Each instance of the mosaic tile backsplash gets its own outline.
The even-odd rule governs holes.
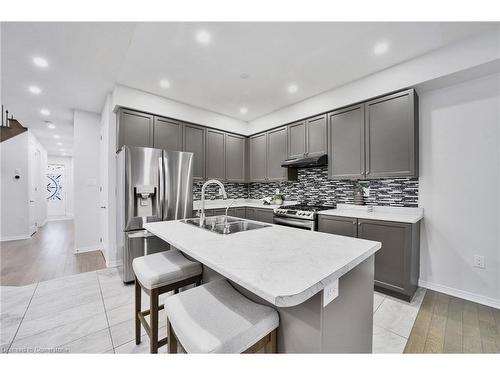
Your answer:
[[[224,183],[224,185],[228,198],[232,199],[239,198],[248,198],[248,184],[244,183]],[[223,199],[219,194],[219,187],[216,185],[209,185],[206,189],[205,199]],[[199,181],[193,182],[193,200],[201,200],[201,190],[203,185],[205,181]]]
[[[334,206],[338,203],[354,203],[354,199],[355,181],[349,180],[332,180],[328,178],[328,171],[327,167],[298,169],[298,181],[291,182],[271,183],[253,183],[249,184],[249,198],[254,199],[260,198],[264,196],[274,195],[276,189],[279,188],[280,192],[284,194],[287,200],[296,200],[313,204],[318,205]],[[365,198],[365,203],[372,205],[407,207],[418,207],[418,178],[395,178],[392,179],[366,180],[370,188],[370,196]]]
[[[338,203],[354,203],[355,182],[351,180],[329,180],[327,167],[314,168],[298,169],[298,181],[282,182],[240,184],[228,183],[224,184],[229,198],[242,198],[259,199],[266,196],[273,196],[277,188],[284,194],[287,200],[295,200],[317,205],[334,206]],[[405,207],[418,207],[418,178],[386,178],[388,179],[368,180],[370,190],[370,196],[365,198],[365,203],[371,205]],[[207,199],[219,199],[218,187],[211,186],[207,188]],[[194,182],[193,191],[195,200],[201,199],[201,188],[204,181]]]

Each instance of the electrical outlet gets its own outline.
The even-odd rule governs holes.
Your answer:
[[[323,294],[323,307],[327,306],[333,300],[338,297],[339,293],[339,284],[338,279],[324,287]]]
[[[474,255],[474,258],[473,262],[474,267],[479,268],[485,268],[485,261],[484,256],[478,255]]]

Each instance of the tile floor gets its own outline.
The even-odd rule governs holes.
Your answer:
[[[144,330],[142,331],[143,339],[141,345],[135,346],[133,313],[134,303],[134,285],[123,285],[115,267],[102,270],[65,277],[20,287],[0,287],[0,353],[149,353],[149,340]],[[425,291],[420,289],[411,303],[406,303],[379,293],[374,292],[374,326],[373,349],[374,353],[402,353],[414,322]],[[159,333],[161,337],[165,334],[165,317],[163,309],[160,313],[160,322]],[[143,306],[149,306],[147,296],[143,294]],[[162,347],[159,352],[165,352],[166,347]]]

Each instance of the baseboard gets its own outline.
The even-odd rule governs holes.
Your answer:
[[[418,284],[422,287],[428,289],[432,290],[467,300],[492,307],[500,310],[500,300],[457,289],[439,284],[434,283],[423,280],[419,280]]]
[[[0,238],[0,242],[12,241],[17,240],[23,240],[31,238],[31,235],[27,234],[23,234],[25,235],[11,236],[9,236]]]
[[[118,261],[116,260],[112,261],[106,261],[106,264],[107,268],[111,268],[118,267],[120,265]]]
[[[50,217],[49,216],[48,221],[55,221],[68,220],[72,220],[73,218],[73,216],[56,216],[54,217]]]
[[[77,254],[94,251],[101,251],[102,247],[101,243],[96,245],[88,246],[83,247],[75,248],[74,253]]]

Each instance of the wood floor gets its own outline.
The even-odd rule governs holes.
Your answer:
[[[21,286],[64,276],[106,268],[104,257],[100,251],[90,252],[74,255],[74,232],[72,220],[61,220],[59,221],[51,221],[39,229],[30,239],[4,242],[0,243],[0,286]]]
[[[437,292],[427,290],[405,349],[405,353],[500,353],[500,310]]]

